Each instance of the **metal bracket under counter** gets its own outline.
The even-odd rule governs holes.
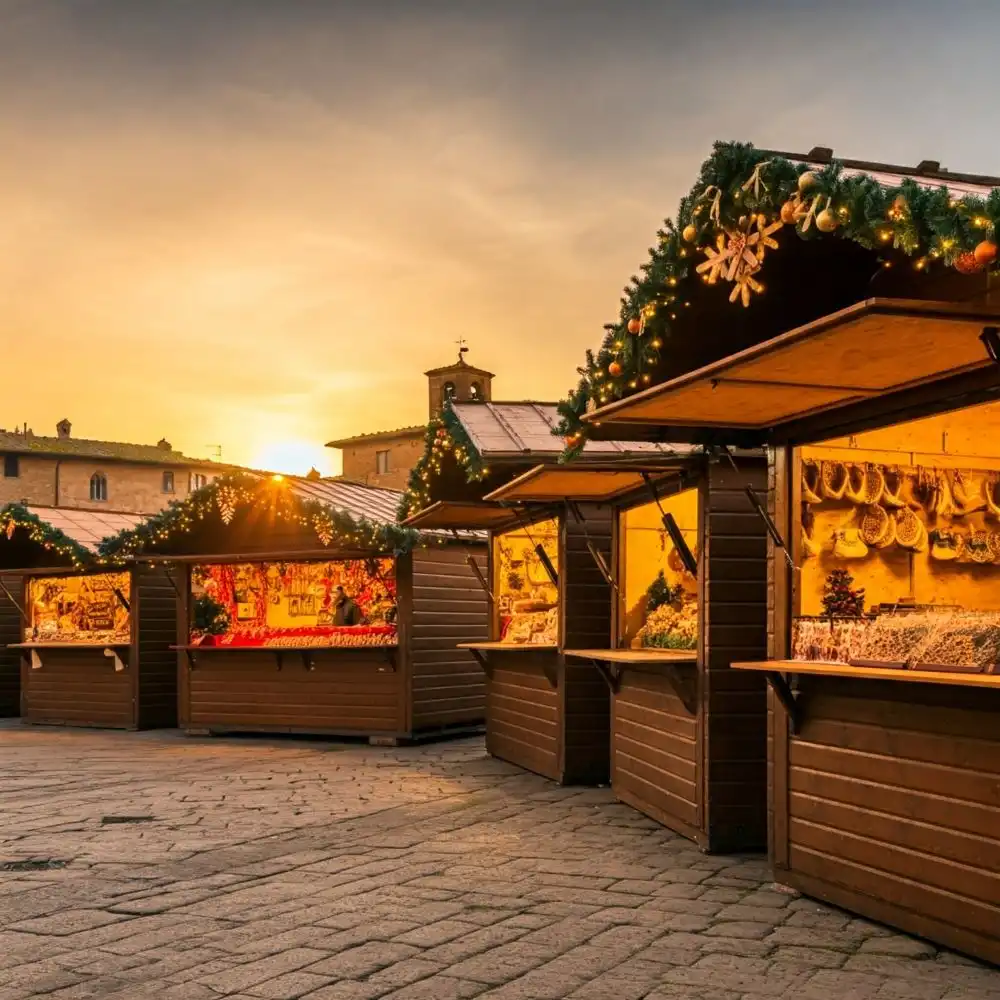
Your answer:
[[[104,646],[98,643],[40,643],[26,642],[22,643],[9,644],[7,648],[20,650],[29,654],[30,666],[32,670],[40,670],[44,667],[43,654],[45,650],[92,650],[101,649],[104,656],[112,660],[115,672],[124,672],[127,668],[127,662],[120,654],[120,650],[130,648],[130,644],[112,644]]]
[[[691,652],[671,650],[642,650],[622,649],[614,650],[580,649],[564,651],[566,656],[590,661],[605,681],[613,694],[618,694],[623,673],[630,668],[655,667],[655,672],[665,676],[687,712],[693,715],[697,712],[697,682],[696,677],[692,688],[691,678],[683,676],[680,667],[697,667],[697,657]]]
[[[477,661],[488,678],[493,679],[493,666],[489,661],[487,654],[491,652],[502,652],[506,654],[558,653],[558,647],[554,644],[536,644],[528,643],[522,644],[494,641],[482,641],[484,642],[461,643],[455,647],[470,652]],[[554,689],[558,688],[558,664],[554,662],[542,662],[541,669],[549,684]]]

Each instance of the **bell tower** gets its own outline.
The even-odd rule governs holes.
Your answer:
[[[429,400],[429,414],[431,418],[438,414],[447,399],[462,402],[490,401],[493,373],[469,365],[464,358],[469,349],[464,339],[458,341],[458,358],[456,362],[447,366],[429,370],[424,373],[428,380]]]

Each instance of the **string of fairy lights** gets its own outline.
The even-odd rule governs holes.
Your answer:
[[[95,564],[97,558],[95,554],[57,528],[46,522],[19,503],[13,503],[5,506],[0,512],[0,541],[14,542],[17,531],[23,532],[28,541],[78,570],[85,569]]]

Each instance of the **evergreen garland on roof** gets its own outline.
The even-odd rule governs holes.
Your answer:
[[[986,197],[953,197],[943,182],[932,188],[908,178],[888,187],[866,173],[845,169],[835,160],[821,170],[756,149],[751,144],[718,142],[702,166],[696,183],[681,202],[675,220],[667,219],[638,274],[632,276],[623,293],[618,321],[605,326],[605,336],[598,351],[587,350],[578,384],[559,405],[561,433],[571,453],[582,447],[585,431],[580,417],[588,410],[629,395],[649,385],[673,325],[694,280],[732,282],[731,301],[751,308],[754,297],[764,291],[767,249],[777,246],[774,237],[792,228],[800,239],[847,239],[869,249],[892,248],[909,256],[918,271],[947,266],[967,274],[996,268],[996,235],[1000,226],[1000,189],[993,189]]]
[[[383,524],[363,518],[356,519],[346,512],[314,499],[301,497],[292,491],[282,476],[265,478],[247,473],[233,473],[221,477],[195,491],[183,500],[174,501],[164,510],[130,529],[104,540],[100,546],[101,557],[122,559],[138,555],[177,535],[189,532],[208,517],[218,518],[225,525],[231,524],[239,511],[258,510],[290,523],[313,530],[322,546],[400,555],[427,541],[418,532],[393,524]]]
[[[29,510],[26,506],[20,503],[11,503],[0,509],[0,542],[12,540],[16,531],[20,529],[26,532],[30,541],[68,561],[76,569],[85,569],[94,565],[96,561],[95,555],[85,547]]]

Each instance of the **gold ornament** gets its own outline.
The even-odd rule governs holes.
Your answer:
[[[220,513],[220,517],[224,524],[229,525],[235,516],[235,512],[237,499],[235,491],[230,485],[224,485],[219,487],[216,498],[217,506]]]
[[[685,241],[689,243],[693,243],[697,240],[698,229],[693,224],[689,224],[682,230],[682,236]]]
[[[798,181],[798,189],[801,194],[816,186],[819,181],[818,175],[812,171],[806,171],[799,176]]]
[[[815,218],[816,228],[822,232],[827,233],[832,232],[838,228],[839,222],[836,215],[831,207],[831,200],[828,199],[826,208],[817,214]]]

